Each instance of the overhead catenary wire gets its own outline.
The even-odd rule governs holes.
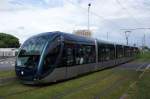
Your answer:
[[[98,14],[96,12],[90,11],[90,15],[91,14],[95,16],[101,21],[106,21],[113,24],[113,26],[116,26],[116,28],[119,28],[123,26],[121,25],[116,22],[112,22],[112,20],[105,18],[105,17]],[[128,15],[133,18],[134,22],[137,24],[142,24],[138,21],[140,20],[137,20],[137,19],[133,14],[128,11],[128,7],[127,9],[124,5],[123,6],[119,0],[116,0],[117,4],[124,10],[125,10]],[[67,2],[75,6],[76,7],[77,7],[83,10],[83,11],[87,11],[87,9],[74,2],[70,0],[66,0]],[[115,24],[114,25],[114,23],[115,23]],[[140,29],[140,28],[139,27],[139,29]],[[142,28],[141,27],[141,29],[142,29]],[[120,30],[121,30],[121,29],[120,28]]]
[[[141,28],[135,28],[123,29],[119,29],[122,30],[129,31],[142,30],[150,30],[150,27],[143,27]],[[142,46],[146,46],[146,34],[144,33],[142,37]]]
[[[132,17],[133,20],[134,18],[135,23],[140,24],[142,23],[140,22],[139,22],[135,16],[130,12],[129,12],[128,8],[127,8],[124,6],[122,4],[119,0],[116,0],[116,2],[122,9],[126,11],[127,14],[128,12],[128,15]]]
[[[128,13],[129,16],[132,17],[132,18],[135,21],[136,24],[141,24],[141,22],[139,22],[139,20],[137,20],[137,18],[132,13],[129,12],[128,8],[123,5],[122,5],[122,3],[120,2],[120,0],[115,0],[118,5],[124,10]],[[126,31],[132,31],[137,29],[143,29],[143,28],[136,28],[136,29],[122,29],[122,30],[125,30],[125,34],[126,34]],[[121,30],[121,29],[120,30]],[[127,37],[128,38],[128,37]],[[127,44],[128,44],[128,43]]]
[[[145,29],[150,30],[150,28],[148,27],[145,27],[141,28],[135,28],[123,29],[119,29],[122,30],[139,30],[142,29],[140,30]]]
[[[115,25],[117,28],[120,27],[120,24],[117,23],[117,24],[114,22],[113,23],[112,20],[104,18],[106,17],[101,16],[98,14],[92,11],[90,11],[90,14],[92,14],[97,17],[100,21],[106,21],[112,23],[114,26],[114,23],[116,24]],[[87,11],[87,9],[82,7],[83,6],[78,5],[70,0],[66,0],[67,2],[85,11]]]
[[[113,23],[113,26],[116,26],[116,29],[121,27],[121,25],[115,22],[111,22],[113,21],[105,18],[106,17],[101,16],[98,14],[92,11],[90,11],[90,14],[92,14],[97,17],[100,21],[107,21],[111,23],[112,25]],[[70,0],[68,0],[66,1],[77,7],[85,11],[87,11],[87,9],[82,7],[82,6],[79,5],[75,3]],[[116,24],[114,24],[114,23],[115,23]]]

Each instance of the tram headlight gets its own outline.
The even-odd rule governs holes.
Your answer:
[[[24,75],[24,71],[21,71],[21,75]]]

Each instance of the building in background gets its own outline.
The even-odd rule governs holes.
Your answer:
[[[92,37],[92,32],[88,30],[74,30],[73,33],[80,36],[88,37]]]
[[[12,57],[17,55],[18,49],[19,48],[0,48],[0,57]]]

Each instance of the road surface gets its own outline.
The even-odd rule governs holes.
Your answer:
[[[14,70],[15,62],[16,59],[13,57],[14,58],[1,59],[0,60],[0,71]]]

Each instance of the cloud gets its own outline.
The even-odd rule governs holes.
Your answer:
[[[107,31],[109,34],[109,41],[124,43],[125,43],[124,35],[121,34],[125,31],[123,31],[119,29],[126,28],[146,27],[150,26],[150,22],[149,24],[150,18],[150,9],[149,4],[150,3],[145,0],[140,1],[136,2],[136,0],[119,0],[120,4],[115,0],[75,0],[35,0],[1,0],[0,3],[0,32],[6,32],[14,35],[20,38],[21,43],[29,37],[38,33],[40,33],[48,31],[61,31],[68,32],[72,33],[73,30],[82,29],[86,29],[87,27],[87,6],[90,1],[92,5],[90,9],[90,28],[92,29],[93,33],[93,37],[95,38],[107,40]],[[130,38],[131,44],[132,44],[138,40],[140,41],[143,32],[150,32],[147,30],[138,30],[136,31],[131,31],[133,32]],[[147,42],[149,42],[148,38],[147,37]]]

